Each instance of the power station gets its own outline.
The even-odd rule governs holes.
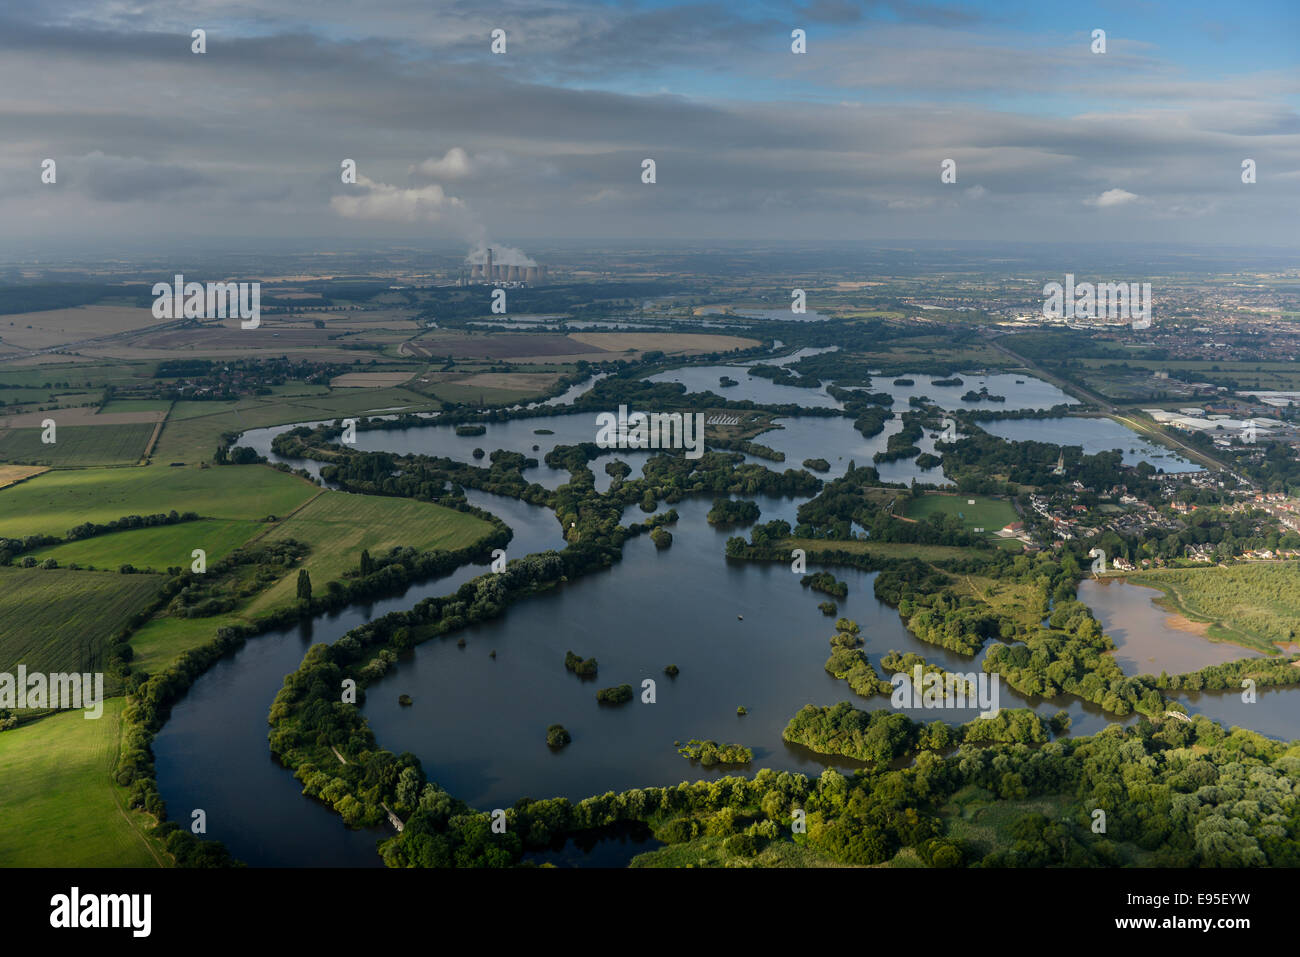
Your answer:
[[[530,265],[526,266],[516,265],[494,264],[492,248],[486,250],[485,262],[470,264],[468,275],[462,273],[461,284],[486,284],[515,282],[533,284],[545,284],[548,280],[548,267],[544,265]]]

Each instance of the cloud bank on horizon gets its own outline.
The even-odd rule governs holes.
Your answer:
[[[427,237],[481,248],[493,238],[675,238],[1137,240],[1296,246],[1300,236],[1300,6],[1281,0],[1217,13],[1213,3],[1081,4],[1044,11],[1038,4],[814,1],[806,4],[528,2],[380,2],[360,8],[340,0],[134,3],[55,0],[31,7],[0,6],[0,214],[8,243],[229,236]],[[41,162],[57,161],[57,183],[41,183]],[[206,30],[206,53],[191,52],[191,32]],[[356,160],[356,182],[340,181],[344,159]],[[793,53],[793,30],[803,30],[807,52]],[[493,30],[504,30],[505,52],[492,53]],[[641,179],[646,158],[655,160],[655,183]],[[1242,182],[1247,159],[1254,161],[1255,183]],[[1095,51],[1098,29],[1105,30],[1105,53]]]

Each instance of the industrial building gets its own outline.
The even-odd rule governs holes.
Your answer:
[[[485,262],[469,264],[468,274],[462,274],[462,282],[469,284],[519,283],[542,284],[548,282],[548,267],[541,265],[532,265],[524,266],[493,263],[493,249],[487,248]]]

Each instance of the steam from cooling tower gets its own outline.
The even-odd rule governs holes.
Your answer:
[[[549,283],[548,267],[540,264],[515,247],[490,245],[484,240],[475,243],[466,255],[464,275],[470,283],[526,282],[530,285]]]
[[[471,266],[486,264],[489,259],[488,250],[491,249],[491,261],[494,266],[512,267],[537,267],[537,262],[517,248],[480,241],[472,246],[466,257],[466,263]]]

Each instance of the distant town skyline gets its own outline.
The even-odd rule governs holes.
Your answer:
[[[842,2],[723,4],[553,2],[353,4],[296,0],[220,4],[58,0],[35,6],[0,5],[0,216],[2,249],[133,246],[244,237],[397,238],[506,247],[512,242],[606,237],[661,245],[674,239],[1105,241],[1288,246],[1300,245],[1300,8],[1285,0],[1223,7],[1209,2],[1128,4]],[[192,53],[194,29],[205,30],[206,53]],[[791,52],[793,30],[803,30],[806,53]],[[55,160],[55,183],[41,182],[45,159]],[[504,30],[505,53],[492,53],[493,30]],[[955,182],[940,181],[943,161],[954,161]],[[1243,183],[1242,163],[1253,159],[1256,182]],[[655,183],[642,182],[646,158],[655,160]],[[1094,53],[1094,30],[1105,30],[1105,53]],[[356,161],[355,182],[344,182],[344,160]]]

